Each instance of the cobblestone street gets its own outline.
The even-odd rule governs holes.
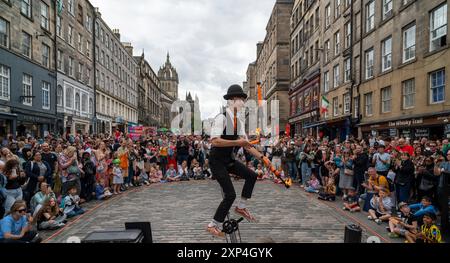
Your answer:
[[[69,224],[62,230],[53,234],[45,233],[48,242],[65,242],[69,236],[77,236],[82,239],[89,233],[96,230],[113,230],[124,229],[124,222],[139,221],[150,221],[152,225],[153,240],[158,243],[165,242],[189,243],[204,242],[226,242],[223,240],[211,237],[204,229],[211,218],[221,199],[220,186],[214,181],[192,181],[187,182],[155,185],[131,190],[111,200],[101,203],[89,204],[87,213]],[[291,242],[325,242],[338,243],[344,241],[344,228],[345,224],[364,218],[364,214],[345,216],[339,209],[338,204],[325,203],[317,200],[316,196],[305,193],[297,184],[288,190],[269,181],[257,182],[250,206],[253,212],[259,219],[259,223],[252,223],[244,222],[240,224],[242,242],[274,242],[278,243]],[[369,222],[371,229],[363,231],[363,242],[371,235],[384,228]],[[242,188],[243,181],[234,182],[238,194]]]

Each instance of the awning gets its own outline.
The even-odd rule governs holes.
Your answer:
[[[304,126],[303,129],[307,129],[316,127],[321,126],[327,123],[328,122],[322,121],[324,122],[312,123]]]

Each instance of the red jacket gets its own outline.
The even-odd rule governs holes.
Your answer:
[[[411,156],[415,155],[414,154],[414,148],[410,145],[405,145],[402,147],[398,146],[396,147],[398,151],[402,152],[406,152]]]

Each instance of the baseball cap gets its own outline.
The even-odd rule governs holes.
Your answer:
[[[403,206],[408,205],[406,202],[401,202],[398,204],[398,208],[402,208]]]

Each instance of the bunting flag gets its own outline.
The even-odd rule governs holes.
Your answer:
[[[323,95],[322,97],[321,107],[320,109],[321,113],[323,113],[328,112],[329,102]]]

